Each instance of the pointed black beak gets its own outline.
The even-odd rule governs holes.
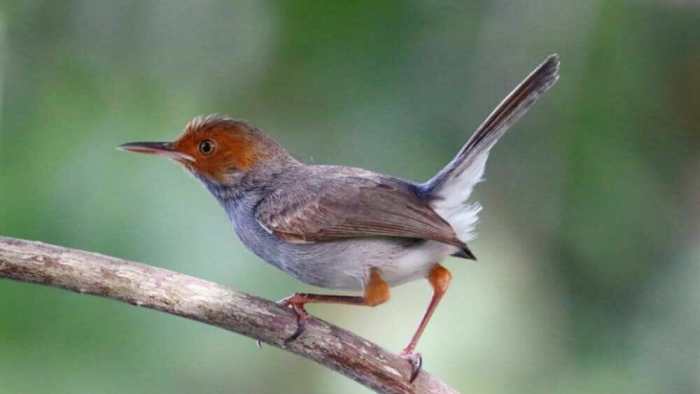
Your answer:
[[[175,149],[173,144],[169,142],[132,142],[118,146],[117,149],[125,151],[162,156],[177,160],[195,161],[193,157]]]

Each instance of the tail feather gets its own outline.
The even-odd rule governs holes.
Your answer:
[[[496,108],[478,128],[450,163],[431,179],[423,185],[425,192],[432,199],[431,204],[435,211],[450,223],[461,240],[465,242],[474,238],[474,230],[481,208],[478,203],[466,204],[475,185],[481,181],[489,151],[513,124],[524,115],[540,96],[555,84],[559,76],[559,56],[555,54],[549,56],[516,87]]]

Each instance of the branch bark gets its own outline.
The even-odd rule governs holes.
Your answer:
[[[283,343],[296,329],[296,319],[294,313],[270,301],[232,290],[211,282],[164,269],[99,254],[31,241],[0,237],[0,277],[20,281],[57,287],[81,293],[100,296],[194,320],[247,336],[315,361],[352,379],[380,393],[456,393],[456,391],[423,370],[412,385],[408,381],[410,369],[406,361],[369,341],[321,320],[313,318],[308,321],[306,329],[300,338],[288,344]]]

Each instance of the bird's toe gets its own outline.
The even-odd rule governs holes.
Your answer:
[[[309,317],[309,315],[304,308],[304,304],[299,294],[295,294],[277,302],[277,304],[283,307],[291,309],[296,314],[297,326],[293,334],[284,340],[284,344],[287,345],[295,340],[302,335],[306,327],[306,321]]]
[[[409,382],[412,383],[417,377],[421,371],[422,367],[423,360],[421,354],[414,351],[405,350],[401,352],[400,357],[404,359],[408,362],[411,367],[411,373],[409,378]]]

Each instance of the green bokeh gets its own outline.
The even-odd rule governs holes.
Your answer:
[[[688,393],[700,391],[700,245],[700,7],[691,0],[587,1],[337,1],[4,1],[0,5],[0,235],[40,240],[130,258],[208,279],[274,300],[300,290],[312,290],[262,262],[241,246],[215,201],[192,178],[169,162],[117,152],[114,146],[132,140],[173,138],[193,115],[219,112],[250,120],[273,135],[303,161],[361,166],[420,181],[429,177],[453,155],[491,108],[548,53],[559,52],[562,62],[561,81],[495,149],[476,197],[485,207],[473,249],[480,262],[447,261],[454,283],[420,345],[426,368],[465,393],[589,393],[593,392]],[[197,323],[114,302],[31,285],[0,280],[0,393],[360,393],[356,384],[313,363],[269,347],[258,350],[252,340]],[[398,352],[410,336],[431,294],[425,282],[394,288],[392,302],[373,310],[331,305],[312,307],[312,312]]]

